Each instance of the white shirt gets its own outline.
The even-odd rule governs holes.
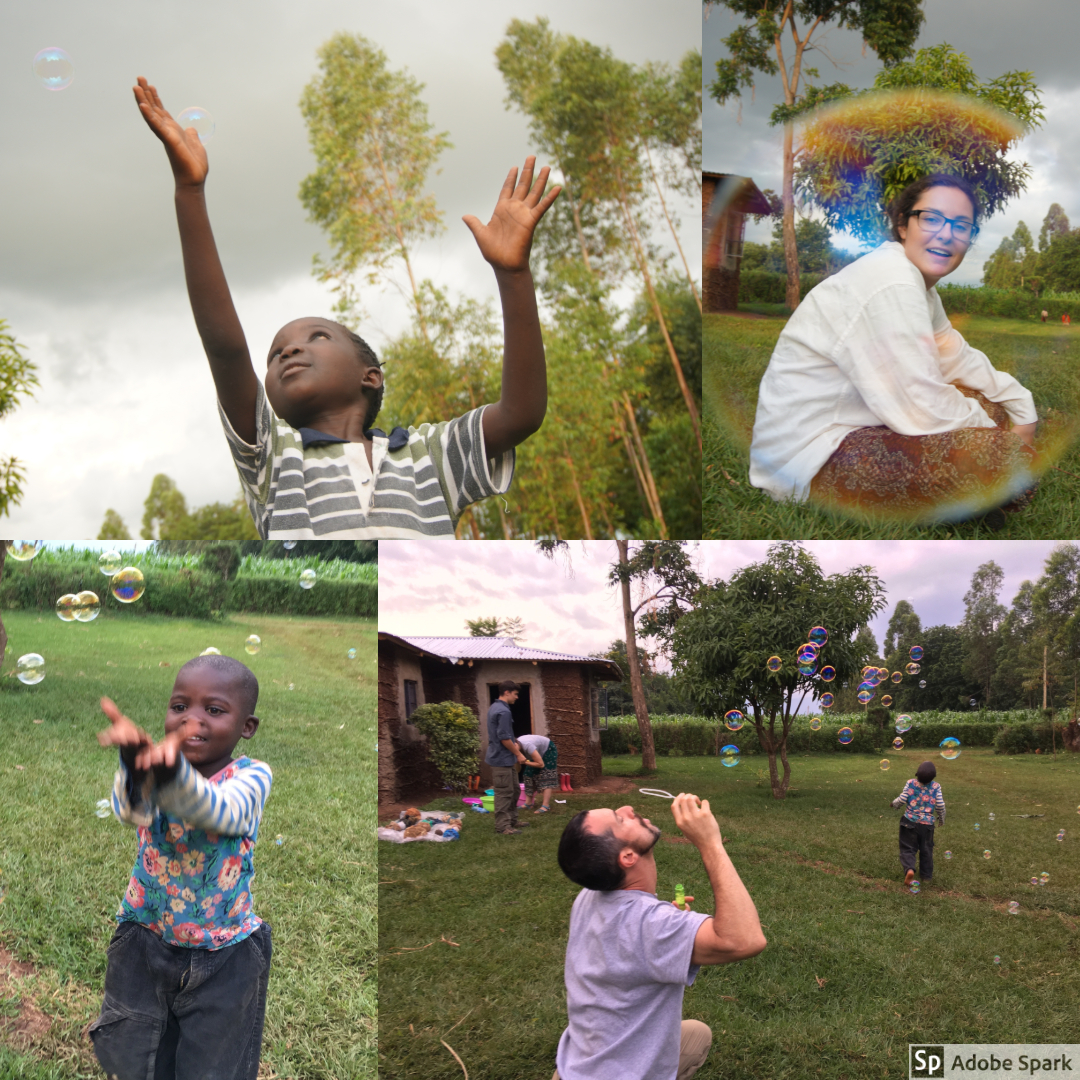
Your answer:
[[[542,758],[547,751],[550,744],[550,739],[545,736],[530,734],[517,737],[518,742],[528,757],[534,749]]]
[[[935,288],[927,289],[919,269],[908,259],[901,244],[889,241],[822,282],[809,293],[786,324],[761,382],[750,454],[750,482],[779,500],[806,501],[811,481],[848,434],[860,428],[884,425],[903,436],[936,434],[964,428],[993,427],[994,423],[977,401],[963,396],[953,383],[977,390],[1006,409],[1014,424],[1034,423],[1037,418],[1032,395],[1014,377],[994,369],[985,354],[969,346],[949,322]]]

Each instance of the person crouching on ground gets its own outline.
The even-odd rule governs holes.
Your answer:
[[[700,852],[714,895],[714,916],[685,911],[657,898],[657,868],[653,851],[661,830],[628,806],[583,811],[570,820],[559,843],[558,862],[565,875],[583,888],[573,903],[565,965],[568,1024],[559,1041],[553,1080],[690,1080],[708,1056],[712,1034],[704,1022],[682,1019],[683,990],[694,982],[700,966],[736,962],[759,954],[767,945],[754,904],[724,848],[718,824],[706,800],[681,792],[673,802],[674,823]]]
[[[905,805],[906,810],[900,822],[899,839],[899,854],[902,867],[905,871],[905,884],[909,885],[915,878],[915,860],[918,852],[920,881],[925,885],[931,882],[933,870],[934,821],[936,816],[940,824],[944,825],[946,811],[941,786],[935,780],[936,768],[932,761],[925,761],[917,768],[916,777],[907,781],[901,795],[890,804],[895,808]]]
[[[514,735],[512,714],[509,706],[518,700],[519,688],[516,682],[505,680],[498,685],[499,697],[490,707],[487,715],[488,741],[485,760],[491,768],[494,792],[495,832],[501,835],[516,835],[526,823],[517,821],[517,805],[520,793],[516,764],[528,761],[518,748]]]

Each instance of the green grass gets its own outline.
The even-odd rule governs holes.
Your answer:
[[[966,751],[953,763],[937,759],[949,820],[937,833],[934,885],[914,897],[901,887],[897,845],[898,812],[888,806],[927,753],[890,754],[892,768],[884,774],[875,757],[793,759],[792,791],[782,803],[772,799],[763,758],[725,770],[715,758],[664,759],[648,779],[635,776],[633,759],[604,759],[604,774],[624,772],[638,785],[696,792],[710,799],[732,859],[755,901],[769,944],[761,955],[743,963],[703,969],[684,1001],[684,1016],[702,1019],[714,1029],[713,1049],[697,1080],[897,1077],[905,1073],[908,1042],[1076,1042],[1080,911],[1080,819],[1076,817],[1080,756],[996,758],[990,751]],[[555,860],[556,843],[570,812],[631,802],[663,829],[657,849],[660,896],[671,898],[677,881],[695,896],[695,910],[711,912],[712,896],[696,849],[676,838],[669,802],[636,794],[620,796],[569,795],[567,805],[514,838],[496,838],[489,816],[471,815],[457,844],[383,844],[380,853],[380,1076],[387,1080],[450,1080],[463,1074],[440,1040],[454,1047],[475,1080],[548,1080],[566,1017],[562,976],[570,906],[578,889],[562,876]],[[1047,887],[1031,887],[1027,879],[1045,870],[1051,875]],[[1010,899],[1022,904],[1017,917],[1005,912]],[[1046,813],[1046,818],[1019,819],[1023,813]]]
[[[98,1013],[105,969],[105,951],[137,848],[133,831],[113,819],[98,820],[94,804],[109,793],[116,760],[93,736],[105,723],[97,701],[105,693],[157,738],[162,732],[169,692],[178,667],[210,644],[245,661],[260,679],[259,732],[237,749],[269,763],[275,774],[256,849],[255,911],[273,927],[274,949],[262,1058],[274,1077],[332,1080],[375,1075],[375,841],[375,620],[230,616],[215,624],[156,616],[100,618],[91,624],[64,624],[51,615],[11,611],[3,616],[10,637],[0,684],[0,728],[3,734],[0,813],[0,944],[39,969],[34,977],[18,984],[54,1022],[37,1050],[16,1056],[0,1047],[0,1075],[66,1080],[101,1076],[81,1029]],[[13,677],[17,657],[32,650],[46,657],[46,679],[27,687]],[[263,639],[258,655],[245,655],[244,639],[253,632]],[[358,660],[346,659],[349,647],[357,648]]]
[[[1019,514],[1010,514],[1004,528],[994,533],[978,522],[924,526],[889,520],[866,520],[833,515],[805,504],[775,503],[769,495],[748,485],[749,449],[760,381],[786,319],[782,314],[767,311],[779,305],[755,305],[755,312],[771,316],[758,319],[706,314],[704,328],[704,538],[787,538],[856,539],[975,538],[1021,539],[1076,535],[1080,530],[1080,445],[1074,444],[1054,460],[1056,467],[1045,474],[1033,505]],[[1077,417],[1080,398],[1080,345],[1062,325],[980,316],[953,316],[952,321],[972,346],[984,352],[998,369],[1011,373],[1032,391],[1040,417],[1062,422]]]

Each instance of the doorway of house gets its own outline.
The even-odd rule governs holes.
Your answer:
[[[509,706],[512,714],[514,735],[518,737],[532,733],[530,685],[522,682],[519,686],[519,693],[517,701]],[[492,683],[489,687],[489,704],[494,703],[499,697],[498,684]]]

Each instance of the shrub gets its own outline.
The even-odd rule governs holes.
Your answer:
[[[236,576],[241,563],[240,544],[236,542],[219,542],[208,546],[203,553],[203,567],[216,574],[226,581]]]
[[[753,270],[740,273],[738,303],[784,303],[786,299],[787,278],[786,274],[763,270]],[[826,275],[816,274],[802,274],[800,278],[800,298],[804,298],[809,291],[823,280]]]
[[[1080,312],[1080,294],[1061,294],[1048,291],[1037,297],[1031,290],[1013,290],[972,287],[949,284],[937,286],[937,291],[947,314],[963,314],[984,315],[1022,319],[1039,319],[1042,310],[1048,310],[1048,320],[1058,322],[1063,314]]]
[[[467,790],[469,777],[478,771],[480,740],[477,716],[466,706],[449,701],[440,703],[422,705],[414,711],[409,720],[428,738],[428,759],[439,771],[445,783],[456,791]]]
[[[1044,753],[1052,753],[1054,749],[1063,750],[1064,746],[1062,725],[1045,724],[1019,724],[1003,727],[996,737],[993,744],[996,753],[1013,754],[1032,752],[1040,750]]]

